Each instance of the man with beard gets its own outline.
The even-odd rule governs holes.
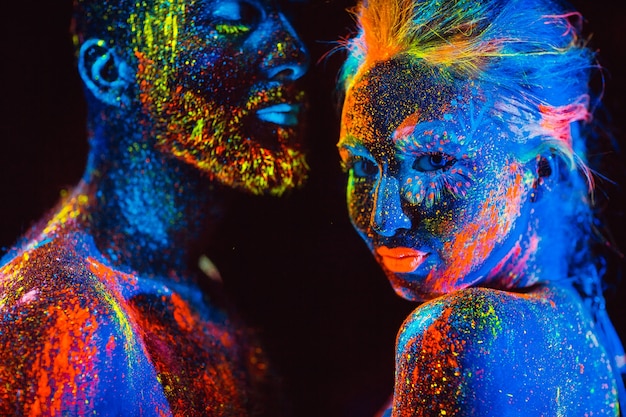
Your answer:
[[[308,168],[298,143],[304,95],[295,85],[308,66],[308,54],[287,20],[272,1],[208,0],[160,0],[103,2],[76,0],[73,24],[79,70],[87,95],[90,150],[87,167],[80,183],[65,196],[59,205],[13,247],[0,264],[0,415],[185,415],[237,416],[277,413],[264,404],[269,388],[267,362],[253,335],[229,312],[217,286],[197,269],[198,244],[217,221],[229,188],[256,194],[278,195],[303,183]]]

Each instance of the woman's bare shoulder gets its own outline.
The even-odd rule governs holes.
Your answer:
[[[422,304],[405,321],[397,337],[395,407],[405,410],[437,406],[450,415],[578,415],[583,410],[592,410],[600,415],[614,415],[616,398],[615,385],[611,374],[609,357],[598,341],[591,320],[574,291],[566,287],[553,285],[537,287],[523,293],[519,293],[480,288],[462,290]]]

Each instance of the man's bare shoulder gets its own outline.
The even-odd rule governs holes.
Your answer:
[[[115,412],[132,411],[132,399],[121,401],[127,393],[130,397],[149,388],[151,380],[156,381],[153,369],[145,358],[144,349],[125,311],[123,300],[112,285],[106,282],[79,248],[50,241],[19,252],[0,267],[0,350],[4,353],[0,361],[0,401],[7,410],[0,409],[1,413],[7,411],[41,413],[45,414],[71,410],[82,415],[96,409]]]
[[[87,316],[99,316],[107,313],[105,306],[113,307],[113,287],[100,276],[97,266],[89,256],[89,252],[82,248],[82,242],[49,239],[35,244],[25,245],[25,249],[17,251],[10,258],[5,258],[0,266],[0,306],[3,317],[11,316],[15,319],[40,313],[49,318],[42,321],[42,326],[51,319],[57,317],[59,311],[66,315],[76,312],[84,311]],[[76,325],[81,321],[76,319],[72,323]]]

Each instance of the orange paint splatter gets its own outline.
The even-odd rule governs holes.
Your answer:
[[[181,329],[188,332],[192,330],[196,324],[197,319],[195,315],[191,311],[188,305],[179,295],[175,293],[171,295],[170,301],[173,307],[173,315],[176,322]]]
[[[413,133],[414,130],[419,121],[420,112],[419,110],[405,118],[395,131],[393,137],[394,141],[400,138],[408,136]]]
[[[512,227],[514,220],[518,215],[523,191],[523,177],[520,167],[513,163],[506,174],[513,178],[502,182],[511,184],[497,194],[493,194],[481,204],[480,213],[476,216],[484,220],[479,223],[466,224],[459,232],[456,240],[444,243],[444,250],[452,262],[444,277],[436,275],[436,271],[432,271],[426,279],[429,285],[437,293],[447,293],[458,285],[458,282],[468,275],[476,265],[483,262]]]
[[[87,398],[89,391],[95,391],[97,384],[97,379],[89,379],[84,377],[93,374],[97,349],[97,342],[93,337],[98,327],[93,315],[87,307],[82,307],[79,300],[75,298],[69,301],[63,310],[54,305],[48,308],[47,315],[53,318],[55,324],[46,331],[46,341],[31,371],[30,377],[36,381],[36,394],[28,415],[33,417],[41,415],[58,415],[68,410],[64,407],[66,398],[71,398],[73,403],[77,408],[76,412],[81,416],[88,412],[88,405],[80,398]]]

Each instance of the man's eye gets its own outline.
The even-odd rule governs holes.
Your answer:
[[[456,162],[456,159],[448,155],[441,153],[430,153],[428,154],[424,154],[415,158],[412,167],[414,169],[421,172],[427,172],[439,170],[446,170]]]
[[[222,34],[239,34],[248,32],[257,26],[262,16],[262,11],[256,6],[245,1],[229,0],[220,1],[213,13],[214,18],[220,22],[216,26],[217,31]]]
[[[355,176],[360,177],[373,177],[378,174],[378,166],[374,162],[364,158],[360,158],[355,161],[352,166],[353,171]]]

